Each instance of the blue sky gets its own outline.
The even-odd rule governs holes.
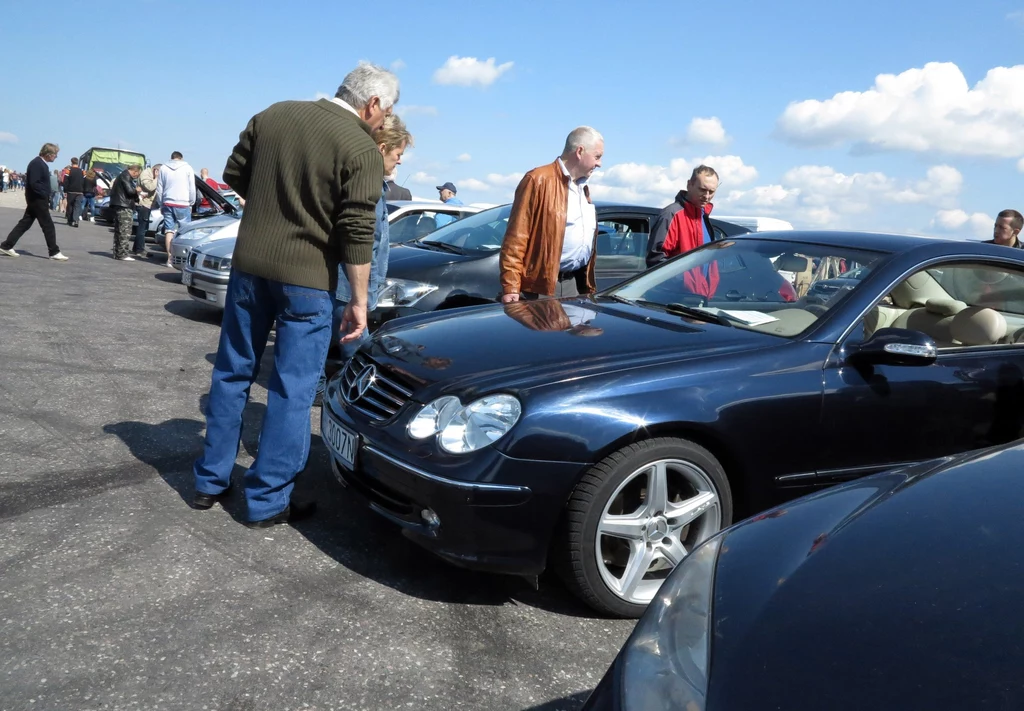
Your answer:
[[[0,44],[10,60],[0,79],[0,164],[23,168],[46,140],[62,145],[58,166],[93,145],[123,145],[161,161],[179,149],[195,168],[206,167],[217,177],[247,118],[274,101],[330,94],[359,59],[396,67],[403,93],[397,108],[417,139],[398,176],[418,196],[437,197],[432,185],[454,180],[465,203],[509,200],[519,174],[556,156],[569,129],[589,123],[606,136],[605,166],[592,180],[596,196],[663,206],[682,185],[696,161],[709,156],[723,178],[715,209],[721,214],[774,215],[800,226],[986,235],[996,212],[1009,206],[1024,211],[1024,53],[1024,2],[785,2],[530,2],[366,3],[302,1],[268,4],[182,0],[94,3],[54,0],[48,3],[6,3],[0,25]]]

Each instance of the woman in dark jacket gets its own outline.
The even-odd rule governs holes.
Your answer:
[[[83,211],[84,219],[95,222],[94,214],[95,208],[96,186],[97,184],[95,171],[88,170],[85,177],[83,190],[84,204]]]

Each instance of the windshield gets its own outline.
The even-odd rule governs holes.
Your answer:
[[[423,242],[445,244],[455,248],[464,253],[490,253],[500,250],[511,210],[511,204],[491,209],[469,216],[438,229],[424,238]]]
[[[842,278],[855,269],[873,266],[887,254],[838,246],[745,238],[718,241],[666,263],[605,294],[656,310],[679,313],[695,308],[713,317],[717,322],[786,337],[793,337],[804,331],[859,287],[860,281],[847,279],[830,289],[817,289],[816,285],[830,279]]]

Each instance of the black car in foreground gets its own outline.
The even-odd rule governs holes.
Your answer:
[[[504,205],[469,216],[456,223],[441,228],[424,238],[393,247],[389,258],[387,288],[380,298],[378,307],[369,317],[373,328],[393,318],[444,309],[495,302],[500,293],[499,254],[512,205]],[[595,202],[598,223],[595,272],[597,289],[605,289],[645,270],[652,254],[649,244],[651,224],[660,211],[656,208]],[[716,239],[748,232],[746,228],[712,219]]]
[[[1024,647],[1020,643],[1024,573],[1018,554],[1024,546],[1024,517],[1020,516],[1024,469],[1024,446],[1019,444],[940,460],[862,479],[801,499],[734,526],[696,549],[670,576],[584,708],[588,711],[714,711],[740,709],[785,709],[789,711],[1024,709]]]
[[[604,613],[638,616],[654,597],[665,578],[699,544],[729,523],[810,491],[891,468],[1021,438],[1024,394],[1024,252],[992,245],[912,237],[849,233],[779,232],[716,241],[665,263],[595,297],[497,304],[413,317],[386,324],[328,385],[321,427],[338,477],[417,542],[459,566],[532,576],[552,567],[583,600]],[[833,278],[845,270],[868,265],[870,272],[853,287],[821,304],[763,284],[775,265],[789,266],[795,256],[816,263],[813,280]]]

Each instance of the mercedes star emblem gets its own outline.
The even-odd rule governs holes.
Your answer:
[[[350,403],[354,403],[364,396],[367,391],[372,385],[376,378],[376,369],[374,365],[366,365],[358,374],[351,383],[346,386],[343,394],[346,401]]]

